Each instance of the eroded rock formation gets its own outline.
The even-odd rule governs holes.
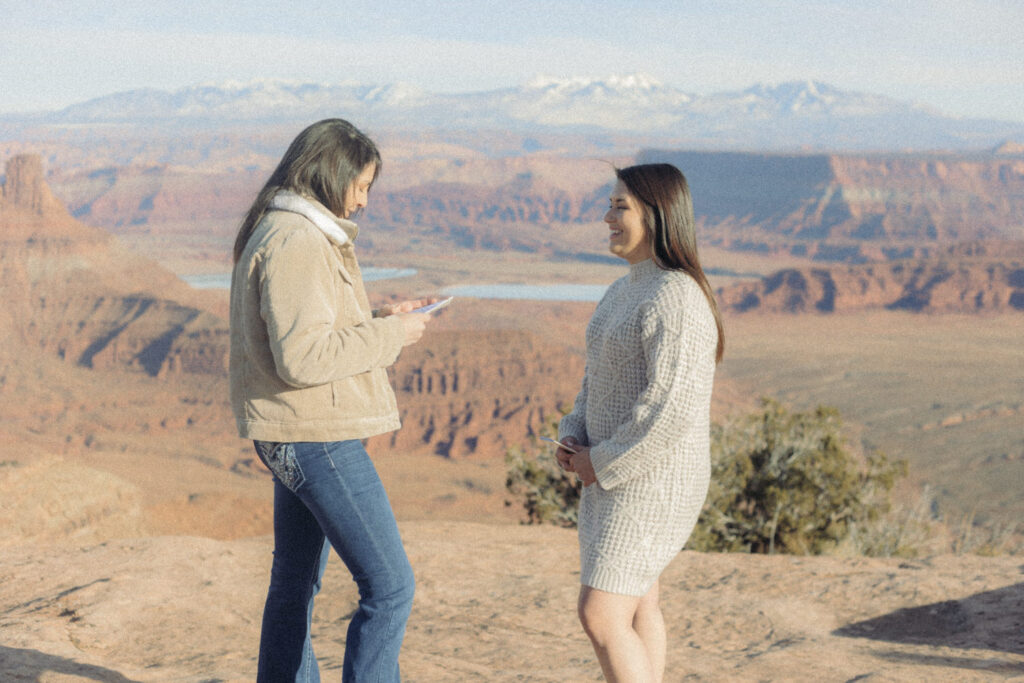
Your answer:
[[[7,304],[0,320],[5,337],[23,342],[69,362],[93,368],[125,367],[157,376],[175,372],[222,373],[227,339],[227,323],[199,306],[199,295],[168,271],[122,247],[110,234],[75,221],[54,197],[43,178],[39,156],[15,156],[7,162],[0,214],[0,286]]]
[[[782,269],[757,282],[740,283],[719,291],[720,304],[724,309],[736,312],[757,311],[796,313],[828,313],[875,309],[905,310],[928,313],[1024,312],[1024,242],[964,244],[948,249],[942,257],[855,265],[834,265],[830,267]]]

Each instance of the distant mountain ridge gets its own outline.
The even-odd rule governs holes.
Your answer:
[[[153,89],[132,90],[100,97],[53,112],[33,115],[0,117],[5,124],[63,125],[100,124],[151,125],[155,123],[191,127],[245,123],[306,122],[328,116],[346,116],[377,128],[494,129],[636,134],[671,140],[683,145],[735,149],[918,149],[991,147],[1008,138],[1024,138],[1024,123],[955,118],[928,107],[876,95],[849,91],[816,81],[793,81],[775,85],[757,84],[743,90],[700,95],[669,86],[641,74],[600,78],[539,78],[515,88],[459,94],[432,93],[408,84],[369,85],[356,83],[322,84],[274,80],[190,86],[171,92]]]

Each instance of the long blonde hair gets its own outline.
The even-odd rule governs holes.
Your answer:
[[[720,313],[711,287],[699,261],[696,238],[695,220],[692,199],[686,179],[682,172],[671,164],[642,164],[616,170],[616,174],[632,195],[639,200],[643,208],[645,229],[655,263],[662,269],[686,271],[696,281],[705,294],[715,319],[718,332],[716,352],[716,362],[721,362],[724,352],[724,330]]]
[[[238,262],[250,237],[263,216],[273,196],[280,190],[289,190],[298,194],[314,198],[338,216],[344,215],[346,190],[369,164],[375,164],[374,181],[381,170],[381,159],[378,149],[371,139],[350,123],[342,119],[325,119],[309,126],[296,137],[259,193],[242,222],[235,240],[233,252],[234,262]]]

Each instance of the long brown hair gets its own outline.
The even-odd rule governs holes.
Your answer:
[[[370,163],[375,165],[374,181],[381,170],[381,156],[372,140],[347,121],[340,119],[325,119],[307,127],[295,138],[260,192],[242,222],[235,240],[233,252],[234,262],[238,262],[253,231],[262,218],[273,196],[280,190],[289,190],[298,194],[314,198],[338,216],[344,215],[347,189]]]
[[[681,171],[671,164],[658,164],[637,165],[615,170],[618,178],[642,205],[645,229],[653,259],[660,268],[667,270],[681,270],[693,277],[705,294],[715,319],[718,332],[716,362],[721,362],[724,351],[724,330],[721,317],[711,287],[699,261],[692,199],[686,178]]]

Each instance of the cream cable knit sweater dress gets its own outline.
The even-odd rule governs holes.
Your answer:
[[[630,266],[630,274],[614,282],[598,305],[586,331],[587,354],[585,375],[573,409],[560,423],[560,437],[572,436],[590,447],[598,483],[583,489],[578,527],[581,561],[581,583],[610,593],[643,596],[687,540],[697,520],[708,490],[710,471],[709,414],[718,334],[713,314],[701,287],[685,272],[661,270],[651,259]]]

